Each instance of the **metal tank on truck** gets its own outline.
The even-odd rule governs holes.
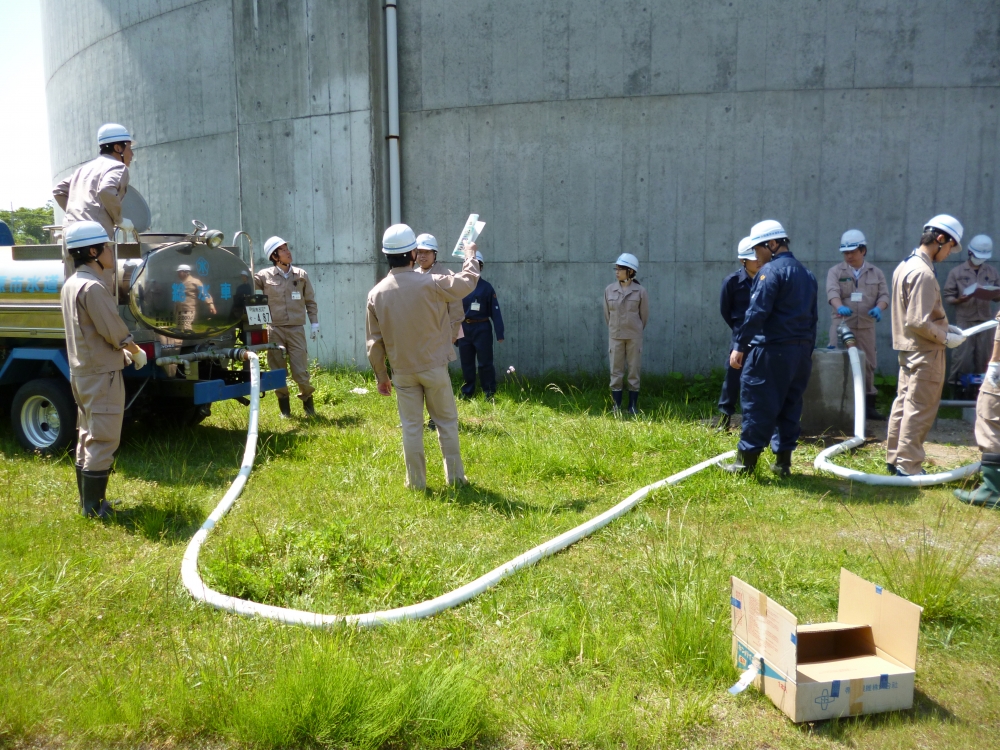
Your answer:
[[[119,312],[149,360],[144,369],[125,368],[126,414],[145,413],[164,423],[196,424],[209,415],[212,402],[235,398],[245,403],[250,391],[249,371],[239,357],[239,348],[268,349],[266,323],[270,320],[266,297],[254,291],[252,242],[246,232],[237,232],[231,245],[225,246],[222,233],[194,220],[191,233],[165,234],[148,232],[150,211],[134,187],[129,189],[122,210],[137,228],[133,237],[117,232],[115,269],[106,281],[118,291]],[[63,249],[61,226],[49,227],[51,245],[0,245],[0,398],[9,405],[14,433],[24,448],[45,453],[61,452],[75,440],[77,410],[69,386],[70,374],[60,302],[61,286],[73,270]],[[285,369],[261,373],[261,393],[285,386]],[[249,242],[248,263],[237,242],[242,234]]]

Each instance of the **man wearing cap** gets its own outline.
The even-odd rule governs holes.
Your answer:
[[[749,236],[758,259],[764,263],[754,281],[749,306],[730,358],[731,367],[744,370],[741,377],[741,397],[743,417],[736,461],[721,467],[731,473],[753,473],[760,455],[769,442],[776,459],[770,470],[782,477],[791,474],[791,455],[797,444],[804,393],[809,382],[818,321],[816,278],[790,252],[788,235],[778,221],[766,220],[754,225]]]
[[[475,392],[477,359],[480,384],[486,398],[492,400],[496,390],[496,377],[494,365],[493,339],[495,334],[498,343],[504,342],[504,326],[497,296],[493,287],[480,276],[475,289],[461,301],[464,318],[462,327],[464,334],[458,341],[458,345],[464,382],[460,390],[464,398],[471,398]],[[484,265],[483,254],[477,250],[475,256],[481,275]]]
[[[133,224],[122,216],[122,202],[129,186],[129,165],[133,158],[131,134],[121,125],[110,123],[101,126],[98,131],[99,156],[80,167],[70,176],[60,182],[53,190],[55,201],[65,213],[64,224],[82,221],[95,221],[103,227],[108,237],[113,241],[116,225],[130,230]]]
[[[146,365],[146,355],[134,342],[126,324],[119,316],[117,302],[103,281],[104,271],[114,262],[108,235],[99,222],[81,221],[67,225],[64,235],[66,246],[77,271],[66,280],[61,291],[61,310],[63,316],[73,395],[78,407],[78,438],[75,458],[77,479],[82,515],[89,517],[106,517],[111,511],[106,495],[109,473],[120,440],[125,398],[122,370],[131,362],[140,370]]]
[[[953,252],[960,251],[963,228],[958,220],[948,215],[937,215],[925,224],[918,247],[896,267],[892,281],[892,324],[893,346],[898,352],[899,370],[897,392],[888,424],[886,466],[888,473],[903,476],[926,474],[921,465],[925,455],[923,443],[937,415],[945,376],[945,348],[955,348],[966,339],[959,328],[949,325],[934,271],[934,263],[942,262]]]
[[[843,260],[828,271],[826,283],[826,294],[833,311],[829,337],[829,347],[833,348],[839,345],[837,328],[844,323],[854,333],[858,347],[865,353],[866,412],[869,419],[886,419],[876,409],[877,390],[874,384],[874,374],[877,364],[875,325],[881,321],[883,312],[888,308],[890,299],[886,280],[882,271],[866,261],[867,249],[866,238],[860,230],[850,229],[841,236],[840,248]]]
[[[447,334],[450,330],[447,303],[460,300],[474,289],[479,276],[474,243],[464,246],[465,260],[462,271],[451,275],[414,273],[416,237],[408,225],[398,224],[388,228],[383,235],[382,248],[390,267],[389,273],[368,293],[366,313],[366,333],[367,355],[376,377],[380,395],[390,396],[394,385],[397,392],[397,408],[400,417],[407,487],[419,490],[426,489],[426,462],[423,440],[423,415],[424,405],[436,424],[439,444],[442,451],[445,477],[448,484],[464,484],[466,480],[459,444],[457,407],[447,366],[452,350]],[[386,361],[392,369],[391,382]]]
[[[962,330],[992,319],[990,300],[1000,299],[997,291],[978,290],[974,287],[1000,286],[1000,273],[986,262],[991,258],[993,242],[987,235],[977,235],[969,241],[967,261],[953,268],[947,278],[942,294],[944,302],[955,306],[955,324]],[[960,387],[960,378],[964,375],[980,375],[985,372],[992,351],[993,331],[984,331],[973,336],[954,350],[948,382]]]
[[[311,337],[315,339],[319,330],[318,310],[311,281],[303,269],[292,266],[292,254],[286,242],[278,236],[272,236],[265,242],[264,254],[274,265],[255,274],[255,286],[266,294],[271,317],[268,327],[268,342],[283,346],[285,350],[268,349],[268,366],[272,369],[286,368],[286,355],[292,378],[298,387],[298,396],[308,417],[316,417],[312,394],[315,390],[310,381],[307,346],[304,330],[307,314],[311,325]],[[275,390],[282,419],[291,417],[289,391],[286,387]]]
[[[722,385],[718,406],[721,415],[716,423],[719,430],[728,430],[739,398],[741,370],[731,366],[730,360],[731,351],[735,350],[736,343],[749,303],[753,281],[762,264],[758,261],[749,236],[739,241],[737,257],[742,267],[725,278],[720,293],[720,311],[723,319],[731,330],[731,344],[726,356],[726,375]]]

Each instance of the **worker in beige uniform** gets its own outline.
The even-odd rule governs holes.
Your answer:
[[[199,301],[204,302],[210,315],[216,315],[214,300],[201,280],[193,276],[191,266],[187,264],[180,264],[177,268],[178,279],[183,289],[183,296],[175,302],[174,307],[175,321],[182,331],[191,332],[197,317],[197,307]]]
[[[981,452],[981,466],[982,484],[974,490],[955,490],[954,494],[962,501],[974,505],[1000,509],[1000,326],[993,330],[993,342],[990,360],[977,398],[975,432],[977,444]],[[1000,314],[996,318],[1000,322]]]
[[[479,277],[479,267],[475,259],[475,244],[464,246],[465,259],[462,271],[451,275],[414,273],[416,237],[408,225],[398,224],[388,228],[383,235],[382,248],[390,267],[389,274],[368,293],[366,320],[367,356],[376,376],[379,394],[389,396],[394,385],[397,393],[397,408],[400,416],[407,488],[421,490],[426,489],[426,463],[423,440],[423,405],[437,425],[438,440],[443,456],[445,479],[450,484],[464,484],[466,480],[459,445],[457,406],[447,365],[453,351],[447,333],[451,330],[447,304],[464,299],[474,289]],[[387,358],[392,371],[391,382],[386,365]]]
[[[615,263],[616,281],[607,286],[604,293],[604,317],[609,329],[610,386],[613,402],[613,414],[621,414],[623,390],[626,367],[628,372],[629,398],[628,413],[636,416],[640,382],[641,358],[643,332],[648,320],[648,294],[635,278],[639,267],[637,257],[628,253],[622,253]]]
[[[836,330],[843,323],[855,334],[858,347],[865,353],[866,366],[865,370],[866,410],[868,419],[886,419],[876,409],[877,391],[874,384],[874,374],[877,364],[875,325],[881,321],[883,312],[888,308],[890,300],[887,283],[883,271],[866,262],[867,248],[866,239],[860,230],[850,229],[842,235],[840,246],[843,260],[828,271],[826,293],[833,312],[828,342],[831,348],[838,346],[839,340]]]
[[[961,330],[949,324],[944,310],[939,286],[934,273],[934,263],[944,261],[951,253],[961,250],[962,224],[951,215],[937,215],[924,226],[919,246],[895,270],[892,281],[892,324],[893,346],[898,351],[899,369],[897,392],[888,424],[886,466],[888,473],[903,476],[923,474],[924,441],[937,415],[945,376],[945,347],[954,348],[966,340]]]
[[[61,305],[71,377],[72,392],[78,407],[78,439],[76,451],[76,472],[82,515],[105,517],[112,510],[106,499],[106,489],[114,454],[119,445],[124,409],[125,391],[121,371],[132,362],[138,370],[146,365],[146,355],[133,341],[130,332],[118,313],[117,302],[103,280],[104,272],[114,261],[107,233],[100,224],[89,220],[68,225],[64,233],[67,248],[77,269],[66,281],[61,291]]]
[[[286,354],[292,378],[296,382],[305,413],[310,417],[316,417],[312,394],[315,390],[310,381],[307,346],[304,330],[307,314],[311,327],[311,336],[314,340],[319,332],[318,310],[312,285],[305,270],[292,266],[292,254],[286,242],[281,237],[273,236],[266,241],[263,251],[274,266],[257,273],[255,277],[256,286],[266,294],[271,317],[268,327],[268,342],[283,346],[286,351],[268,349],[268,366],[273,369],[286,368]],[[288,387],[275,390],[282,418],[291,417]]]
[[[974,295],[973,286],[1000,286],[1000,273],[986,262],[992,257],[992,239],[985,235],[977,235],[969,241],[967,261],[953,268],[947,278],[943,291],[944,302],[955,306],[955,324],[963,330],[992,319],[991,300],[1000,299],[1000,293],[988,291],[986,299]],[[973,336],[953,352],[948,382],[961,387],[960,378],[964,375],[983,375],[991,356],[993,336],[991,331],[985,331]]]
[[[436,238],[427,232],[417,236],[416,259],[414,270],[418,273],[430,273],[444,275],[451,275],[455,273],[437,261],[438,244]],[[449,321],[449,325],[445,330],[445,336],[453,347],[462,335],[462,323],[464,319],[464,311],[462,301],[449,302],[447,307]],[[428,429],[435,430],[436,426],[433,419],[429,417],[427,425]],[[450,349],[449,362],[457,359],[454,349]]]

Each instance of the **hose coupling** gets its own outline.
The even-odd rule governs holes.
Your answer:
[[[847,348],[856,347],[856,338],[853,332],[845,323],[841,323],[841,325],[836,328],[838,337],[842,345]]]

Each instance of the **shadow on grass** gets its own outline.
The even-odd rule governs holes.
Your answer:
[[[123,528],[131,533],[136,534],[154,542],[172,543],[188,541],[203,523],[204,512],[194,504],[182,503],[169,508],[141,502],[138,506],[124,508],[112,514],[106,519],[105,523]]]
[[[788,478],[771,477],[760,483],[770,488],[786,487],[815,496],[821,501],[825,496],[828,501],[854,505],[882,506],[887,505],[908,505],[917,501],[920,495],[920,488],[866,485],[832,477],[798,474],[794,474]]]
[[[318,413],[316,417],[310,418],[302,414],[293,413],[291,423],[296,426],[317,426],[332,427],[341,429],[362,426],[366,420],[362,417],[356,414],[346,414],[334,417],[331,417]]]
[[[473,483],[457,488],[450,488],[440,493],[428,492],[428,496],[446,502],[465,507],[470,506],[477,506],[490,509],[509,517],[527,514],[557,515],[568,512],[582,512],[596,502],[598,498],[585,499],[581,498],[573,499],[549,506],[539,505],[511,499],[485,487]]]
[[[877,731],[883,728],[923,724],[928,722],[956,724],[963,722],[954,713],[917,688],[914,692],[914,704],[912,709],[905,711],[898,711],[852,717],[838,718],[812,724],[806,723],[797,726],[802,733],[818,735],[854,747],[858,746],[858,730],[870,730]]]

